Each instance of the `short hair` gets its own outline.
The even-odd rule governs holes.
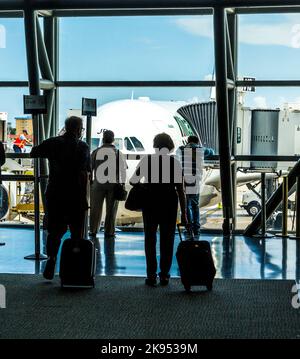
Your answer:
[[[25,135],[28,135],[28,131],[26,129],[25,130],[24,128],[22,132],[27,134]]]
[[[173,141],[171,137],[166,133],[162,133],[155,136],[153,142],[153,147],[156,148],[161,149],[166,148],[170,151],[172,151],[173,150],[175,146]]]
[[[103,133],[103,143],[108,144],[109,144],[113,143],[115,138],[114,137],[114,132],[110,130],[105,130]]]
[[[193,135],[191,136],[189,136],[187,140],[188,143],[192,143],[199,144],[199,138],[197,136]]]
[[[73,116],[69,116],[65,121],[65,128],[66,132],[74,132],[78,130],[82,129],[83,123],[83,122],[81,117]]]

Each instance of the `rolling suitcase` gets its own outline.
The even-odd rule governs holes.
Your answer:
[[[206,286],[209,291],[213,289],[213,282],[216,271],[211,252],[210,243],[206,241],[195,240],[190,229],[189,234],[189,240],[182,240],[180,225],[178,225],[178,230],[180,238],[180,242],[177,249],[176,256],[183,286],[188,293],[191,289],[191,286],[200,285]]]
[[[90,288],[94,288],[95,284],[96,253],[94,245],[92,241],[85,239],[80,240],[66,239],[63,244],[62,247],[60,265],[60,272],[61,286],[64,287]]]

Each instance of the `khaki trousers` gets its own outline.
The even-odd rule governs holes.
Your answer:
[[[112,183],[104,184],[100,184],[97,182],[95,180],[91,186],[90,207],[90,232],[94,234],[98,232],[100,227],[103,210],[104,199],[106,206],[106,211],[104,227],[104,231],[105,235],[115,235],[115,225],[118,206],[118,201],[114,199],[114,191],[116,184],[110,184]]]

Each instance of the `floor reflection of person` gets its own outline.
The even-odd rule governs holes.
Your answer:
[[[61,239],[69,227],[72,239],[79,239],[83,238],[85,219],[88,206],[87,195],[87,185],[89,180],[90,164],[90,153],[88,145],[84,142],[80,140],[82,136],[83,126],[82,119],[78,117],[72,116],[65,120],[65,135],[51,138],[44,141],[39,145],[34,147],[31,152],[31,157],[36,158],[47,158],[49,161],[49,180],[46,192],[46,204],[48,221],[47,226],[48,233],[47,242],[47,251],[48,259],[43,273],[45,278],[50,280],[53,279],[57,255],[60,245]]]
[[[249,248],[255,255],[257,260],[260,265],[260,271],[261,279],[265,279],[265,271],[267,268],[270,272],[267,277],[270,279],[273,278],[277,278],[282,272],[282,268],[279,266],[271,262],[272,256],[268,253],[266,251],[266,242],[264,238],[262,241],[257,241],[257,239],[249,238],[250,237],[245,237],[245,243]]]

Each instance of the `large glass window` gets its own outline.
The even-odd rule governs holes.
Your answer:
[[[134,17],[115,17],[61,18],[60,25],[60,80],[203,80],[211,77],[214,65],[213,30],[212,16],[136,16]]]
[[[241,78],[250,76],[259,79],[300,79],[300,69],[299,65],[300,57],[300,19],[299,14],[258,14],[256,15],[240,15],[239,18],[239,77]]]
[[[0,81],[16,81],[27,80],[27,72],[26,57],[25,44],[24,21],[23,19],[8,19],[0,18]]]

